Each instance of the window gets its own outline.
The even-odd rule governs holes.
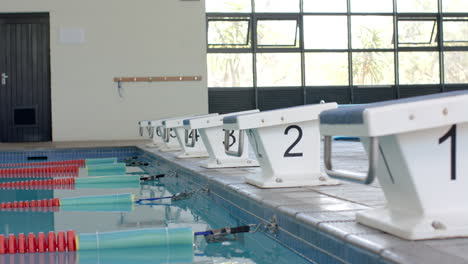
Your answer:
[[[451,46],[468,46],[468,18],[464,18],[462,19],[444,19],[443,23],[444,37],[443,35],[444,45]]]
[[[464,0],[443,0],[442,3],[443,8],[443,12],[468,12],[468,1]]]
[[[434,13],[438,12],[438,0],[397,0],[397,11],[400,12],[414,13],[425,12],[430,12]]]
[[[468,87],[468,0],[266,0],[206,0],[207,14],[206,18],[208,49],[208,84],[210,88],[249,88],[257,107],[262,107],[266,100],[275,100],[276,96],[270,96],[270,90],[290,89],[296,101],[315,102],[323,97],[343,102],[361,103],[390,95],[405,95],[406,88],[421,89],[421,93],[455,89],[459,87]],[[380,89],[353,89],[361,86],[365,88],[378,87],[389,88],[384,91]],[[376,94],[362,95],[367,92]],[[234,94],[240,89],[233,89]]]
[[[394,57],[392,52],[356,52],[352,54],[353,76],[353,85],[387,85],[394,84]]]
[[[449,84],[454,84],[468,83],[468,51],[461,51],[457,52],[445,52],[444,55],[445,82]]]
[[[347,1],[345,0],[329,0],[325,1],[321,0],[304,0],[303,2],[303,6],[304,12],[322,12],[326,13],[328,12],[337,13],[341,12],[346,13],[347,11]]]
[[[243,47],[250,47],[250,21],[247,19],[214,19],[208,21],[208,44],[211,48],[220,47],[236,46]]]
[[[348,85],[349,81],[348,74],[348,53],[346,52],[333,53],[325,52],[321,52],[317,53],[305,53],[305,68],[306,86],[317,86],[328,85],[332,86],[343,85]]]
[[[208,87],[253,87],[253,79],[252,54],[246,53],[209,53],[207,58],[208,70]]]
[[[439,75],[439,57],[438,52],[399,52],[399,74],[400,84],[436,84],[440,82]]]
[[[351,20],[352,30],[352,49],[370,49],[389,48],[393,48],[393,18],[390,16],[352,16]]]
[[[287,12],[299,12],[300,3],[299,0],[254,0],[255,4],[255,12],[258,12],[262,13],[267,12],[274,12],[278,13]]]
[[[249,0],[234,0],[236,1],[228,0],[206,0],[205,2],[206,8],[206,12],[222,12],[226,13],[243,12],[251,12],[251,1]]]
[[[351,12],[359,12],[366,13],[370,12],[374,13],[383,12],[392,13],[393,11],[393,1],[391,0],[377,0],[379,1],[373,0],[351,0]]]
[[[258,86],[261,87],[290,86],[301,86],[301,58],[300,53],[257,53],[257,70]]]
[[[400,47],[431,46],[436,46],[437,44],[436,38],[437,32],[437,24],[435,18],[399,18],[398,23],[398,43]]]
[[[306,49],[347,49],[348,44],[347,27],[347,16],[304,16],[304,44]]]
[[[273,46],[286,47],[298,47],[299,43],[298,38],[299,38],[298,25],[297,20],[258,20],[257,25],[257,45],[260,47],[269,47]]]

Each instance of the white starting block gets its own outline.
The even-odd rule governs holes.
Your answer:
[[[224,117],[225,141],[225,150],[228,155],[240,156],[244,153],[242,132],[239,138],[239,147],[236,151],[229,150],[228,140],[231,130],[246,130],[252,146],[262,169],[262,175],[253,177],[247,177],[246,181],[261,188],[268,188],[325,185],[337,184],[337,181],[331,180],[320,172],[320,136],[318,128],[318,114],[324,110],[338,108],[336,103],[323,104],[295,107],[244,115]]]
[[[324,159],[328,176],[370,184],[377,175],[387,201],[387,206],[358,213],[355,219],[360,223],[376,228],[403,238],[411,240],[468,236],[468,91],[459,91],[397,100],[326,111],[320,115],[320,131],[325,137]],[[369,171],[365,174],[332,169],[331,154],[331,135],[361,136],[369,157]]]
[[[162,143],[161,147],[159,149],[160,151],[165,152],[181,151],[182,149],[180,145],[177,137],[176,130],[172,128],[167,128],[163,125],[166,121],[174,119],[175,118],[167,118],[169,119],[159,120],[155,121],[155,126],[159,128],[161,133]],[[183,118],[188,118],[188,116],[187,116]]]
[[[150,128],[151,126],[151,131],[150,135],[153,142],[151,143],[149,147],[154,147],[158,148],[163,146],[162,129],[162,119],[158,120],[151,120],[149,123]]]
[[[144,135],[144,130],[147,130],[149,136],[151,139],[151,130],[149,125],[150,121],[148,120],[142,120],[138,122],[139,128],[139,134],[142,138]]]
[[[218,168],[241,167],[247,167],[258,166],[258,161],[249,158],[249,152],[245,151],[238,157],[229,156],[225,154],[223,139],[224,141],[223,120],[224,117],[243,114],[255,113],[259,112],[259,109],[253,110],[214,116],[184,120],[184,127],[186,131],[198,130],[209,155],[209,159],[205,162],[203,162],[201,166],[207,168]],[[229,145],[234,148],[238,148],[239,141],[235,138],[234,131],[229,135]],[[249,140],[245,138],[242,149],[248,149],[249,145]],[[242,131],[239,133],[246,133]]]
[[[180,158],[193,158],[208,157],[208,154],[202,140],[199,140],[198,130],[192,130],[190,133],[184,129],[184,125],[183,124],[184,120],[188,119],[204,117],[209,117],[218,115],[217,112],[216,114],[212,114],[196,116],[184,117],[169,119],[163,121],[163,125],[165,132],[170,130],[174,131],[177,139],[179,149],[182,150],[182,153],[175,157]],[[168,133],[162,133],[166,135],[166,139]]]
[[[139,121],[139,128],[140,136],[144,136],[144,130],[148,130],[147,131],[149,137],[152,141],[152,143],[146,144],[147,147],[152,148],[156,148],[162,145],[162,141],[160,129],[156,126],[153,124],[158,121],[142,120],[144,121]]]

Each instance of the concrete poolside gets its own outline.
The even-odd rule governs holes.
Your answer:
[[[314,227],[347,243],[378,255],[382,262],[409,263],[468,263],[468,239],[457,238],[453,239],[407,241],[386,233],[356,223],[355,218],[356,212],[385,204],[385,198],[378,182],[368,185],[355,184],[344,182],[340,185],[332,186],[267,189],[263,189],[244,183],[245,175],[260,173],[260,168],[242,168],[208,169],[200,167],[200,162],[204,159],[177,159],[174,152],[164,153],[153,149],[142,147],[144,149],[172,162],[205,176],[236,192],[275,210],[294,218],[298,221]],[[337,167],[358,171],[367,171],[367,158],[360,142],[334,141],[334,162]],[[345,263],[354,263],[350,260],[341,259]],[[281,229],[281,221],[278,225]],[[340,260],[339,255],[336,260]]]
[[[260,168],[206,169],[199,166],[202,159],[189,159],[183,160],[175,158],[177,152],[170,152],[162,153],[155,149],[145,147],[144,141],[110,141],[108,142],[78,142],[23,144],[14,144],[0,143],[0,151],[45,148],[96,147],[137,146],[146,151],[153,153],[158,157],[206,178],[243,197],[253,203],[259,203],[269,210],[296,220],[297,222],[311,227],[340,241],[345,245],[351,245],[377,256],[378,262],[383,263],[468,263],[468,240],[463,238],[434,240],[406,241],[379,231],[356,223],[354,219],[356,212],[385,204],[385,198],[377,182],[368,186],[349,183],[333,186],[268,189],[260,189],[243,182],[246,175],[260,173]],[[341,142],[334,142],[335,162],[336,167],[361,171],[365,171],[367,167],[367,160],[360,142]],[[336,262],[349,263],[361,263],[355,259],[346,257],[345,248],[334,248],[335,252],[328,249],[326,245],[314,244],[313,246],[330,254]],[[287,224],[282,225],[280,217],[279,228],[294,234],[294,228]]]

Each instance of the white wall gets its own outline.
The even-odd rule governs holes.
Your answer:
[[[140,0],[136,1],[124,0],[2,0],[0,12],[50,12],[51,50],[52,124],[54,141],[131,139],[138,138],[137,121],[143,119],[154,119],[162,117],[207,113],[208,107],[206,72],[206,43],[204,1],[156,0]],[[180,76],[202,75],[203,80],[190,82],[123,83],[124,98],[119,97],[113,77],[128,76]],[[59,32],[60,28],[82,28],[85,33],[85,42],[81,44],[66,44],[59,42]]]

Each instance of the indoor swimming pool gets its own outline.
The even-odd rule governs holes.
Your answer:
[[[57,187],[53,189],[43,186],[10,188],[4,187],[0,193],[0,202],[26,201],[59,198],[63,199],[80,196],[110,195],[131,193],[138,199],[169,197],[179,193],[191,193],[184,199],[179,200],[163,199],[152,201],[148,204],[119,204],[99,206],[71,207],[44,207],[35,209],[17,208],[2,208],[0,214],[0,233],[6,237],[10,234],[34,234],[72,230],[77,234],[140,229],[153,228],[172,228],[190,227],[195,232],[231,227],[243,226],[251,224],[251,232],[213,238],[218,241],[209,241],[203,236],[195,236],[193,250],[173,245],[159,248],[140,248],[109,250],[82,250],[75,252],[57,252],[0,254],[0,263],[159,263],[257,263],[261,264],[276,263],[312,263],[306,258],[277,241],[274,228],[268,228],[234,213],[216,200],[219,192],[210,192],[207,184],[169,167],[167,163],[137,148],[129,147],[118,148],[42,150],[0,152],[0,164],[13,163],[38,162],[92,158],[117,157],[120,161],[130,157],[138,157],[138,161],[143,163],[147,162],[150,166],[127,167],[127,173],[131,175],[165,175],[155,180],[143,182],[139,184],[117,184],[97,185],[93,187]],[[1,183],[29,179],[23,178],[2,178]],[[80,169],[78,178],[86,177],[85,169]]]

